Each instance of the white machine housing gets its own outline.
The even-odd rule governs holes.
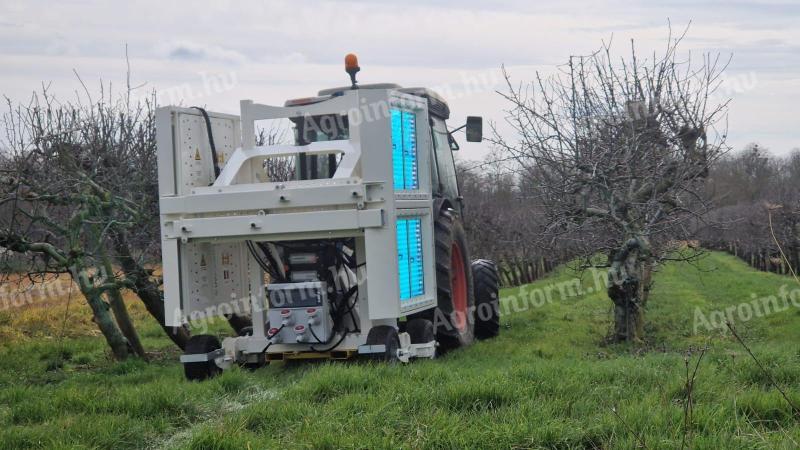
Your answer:
[[[436,278],[433,233],[433,199],[431,185],[432,145],[427,100],[394,87],[365,89],[343,89],[306,105],[275,107],[242,100],[240,116],[208,112],[221,175],[215,177],[205,119],[197,109],[168,106],[156,110],[161,230],[166,325],[175,326],[232,313],[250,313],[253,319],[253,335],[224,340],[225,360],[239,360],[253,353],[281,354],[313,351],[312,342],[270,342],[264,271],[248,251],[245,241],[269,242],[355,237],[358,293],[354,310],[359,332],[347,333],[335,350],[355,351],[366,342],[368,330],[377,325],[397,326],[399,318],[436,306]],[[349,138],[305,144],[256,145],[257,121],[276,119],[337,115],[348,119]],[[302,153],[309,155],[337,154],[339,161],[332,178],[272,182],[263,169],[268,158],[294,156]],[[401,298],[400,277],[404,255],[398,255],[398,221],[407,218],[419,219],[423,290],[410,298]],[[393,160],[392,112],[402,111],[405,119],[414,120],[417,185],[412,189],[396,189],[392,179],[398,163]]]

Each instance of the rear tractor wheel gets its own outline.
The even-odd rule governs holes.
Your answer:
[[[499,296],[499,277],[496,265],[493,261],[483,259],[479,259],[472,262],[471,268],[473,277],[475,298],[476,306],[474,315],[475,325],[475,337],[480,340],[496,337],[499,333],[500,327]]]
[[[434,225],[435,255],[437,287],[437,308],[414,315],[410,319],[420,318],[430,320],[433,326],[436,339],[439,345],[438,350],[446,351],[470,345],[474,337],[474,327],[473,312],[475,304],[473,290],[473,282],[466,242],[466,235],[460,220],[453,210],[443,210],[436,219]]]

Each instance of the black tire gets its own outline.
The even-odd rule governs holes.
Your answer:
[[[431,321],[423,318],[415,318],[410,320],[406,324],[406,331],[409,335],[412,344],[424,344],[435,340],[435,334],[433,325]]]
[[[474,317],[475,322],[474,331],[475,337],[480,340],[496,337],[499,333],[500,328],[499,297],[499,277],[496,265],[493,261],[483,259],[479,259],[472,262],[471,267],[474,286],[474,293],[476,305]]]
[[[383,353],[372,354],[372,359],[388,362],[394,362],[398,360],[398,352],[400,345],[398,332],[396,328],[386,325],[382,325],[371,328],[367,337],[367,345],[385,345],[385,352]]]
[[[266,360],[266,354],[258,354],[256,355],[249,355],[248,361],[241,363],[241,367],[250,371],[253,371],[267,366],[270,362]]]
[[[422,318],[432,321],[439,350],[446,351],[470,345],[474,338],[474,322],[472,313],[475,303],[474,299],[472,275],[466,240],[466,235],[460,220],[454,211],[447,209],[440,212],[434,224],[434,232],[436,259],[437,297],[437,308],[414,315],[410,318]],[[462,314],[457,312],[454,304],[451,279],[453,275],[452,262],[453,249],[456,244],[459,248],[461,255],[461,264],[463,268],[463,276],[466,281],[466,311]]]
[[[213,361],[202,362],[184,363],[184,371],[186,379],[192,381],[202,381],[213,377],[220,373],[221,369]],[[197,335],[191,337],[187,343],[185,350],[185,355],[196,354],[203,354],[211,352],[221,348],[221,344],[215,336],[209,335]]]
[[[238,336],[246,336],[248,331],[252,334],[252,319],[248,316],[244,316],[236,314],[230,314],[225,316],[229,324]]]

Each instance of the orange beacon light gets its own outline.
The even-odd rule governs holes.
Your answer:
[[[346,72],[350,75],[351,82],[352,84],[351,89],[358,89],[356,78],[356,74],[360,69],[357,57],[354,53],[350,53],[345,56],[345,68]]]

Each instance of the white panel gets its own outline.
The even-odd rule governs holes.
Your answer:
[[[174,134],[173,125],[173,109],[168,107],[157,108],[155,115],[156,125],[157,161],[158,169],[159,197],[172,196],[176,194],[175,185],[174,155],[173,138]]]
[[[182,325],[181,290],[180,284],[181,278],[179,275],[179,244],[177,240],[171,239],[162,239],[162,260],[165,309],[165,325],[172,326],[178,326]]]
[[[243,243],[229,244],[189,243],[180,243],[181,281],[183,300],[183,314],[190,317],[194,310],[213,314],[217,305],[236,299],[249,298],[249,288],[245,262],[246,248]],[[214,169],[206,122],[198,110],[175,109],[173,118],[176,176],[178,195],[189,195],[193,188],[209,186],[214,182]],[[234,117],[215,117],[215,113],[209,112],[212,133],[217,155],[217,164],[221,171],[239,144],[239,121]],[[247,306],[245,302],[239,302],[239,306]]]
[[[182,113],[178,115],[177,141],[180,150],[179,153],[180,181],[179,192],[184,195],[190,193],[192,187],[207,186],[213,184],[215,178],[212,160],[212,155],[204,118],[200,115]],[[217,163],[221,171],[232,155],[238,142],[236,135],[238,131],[238,124],[234,120],[210,117],[211,127],[217,154]]]
[[[397,261],[395,235],[395,207],[393,195],[387,195],[384,202],[386,227],[365,229],[365,248],[367,284],[368,313],[371,320],[396,318],[400,316],[399,290],[397,276]],[[362,153],[361,165],[363,173],[371,180],[386,181],[385,187],[392,188],[391,131],[389,116],[380,120],[364,121],[357,129],[362,148],[370,149],[383,149],[383,151],[366,151]],[[386,91],[361,90],[357,93],[360,103],[365,104],[367,108],[372,104],[384,104],[389,101]]]

